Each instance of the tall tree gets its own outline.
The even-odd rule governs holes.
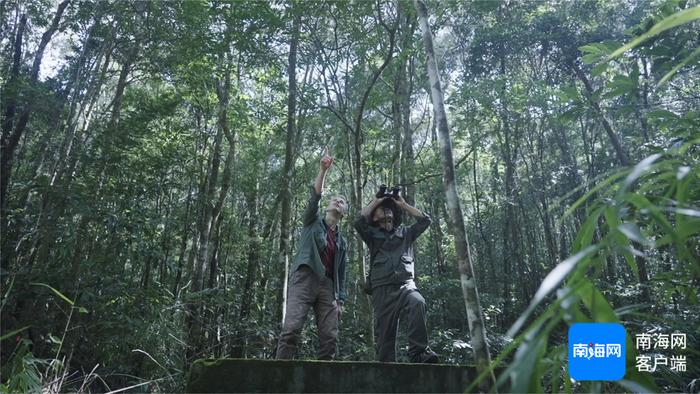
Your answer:
[[[569,66],[573,72],[580,80],[583,83],[585,91],[585,96],[589,102],[589,103],[599,117],[605,131],[614,149],[620,165],[624,166],[628,166],[630,162],[627,152],[622,143],[608,116],[602,108],[598,100],[595,96],[594,89],[589,79],[574,59],[569,65]]]
[[[427,8],[422,0],[414,0],[414,5],[416,9],[423,34],[423,40],[425,48],[427,68],[431,89],[431,94],[437,127],[447,206],[449,211],[450,230],[455,239],[455,246],[462,289],[467,314],[473,349],[478,372],[485,371],[489,366],[491,361],[485,331],[482,309],[480,303],[463,213],[459,201],[457,180],[455,176],[455,168],[452,150],[452,145],[442,89],[435,56],[432,34],[428,20]],[[489,384],[495,384],[495,377],[491,371],[491,381],[484,380],[481,388],[487,391]]]
[[[15,149],[25,130],[33,109],[34,101],[30,95],[19,117],[15,124],[16,108],[16,100],[11,100],[3,111],[4,116],[2,123],[0,170],[0,209],[5,209],[7,202],[7,190],[11,175],[12,161]],[[55,14],[47,30],[43,33],[30,70],[29,79],[30,92],[34,92],[35,85],[37,81],[45,50],[51,40],[58,29],[64,11],[72,0],[65,0],[59,3]],[[17,50],[21,48],[22,40],[21,35],[23,34],[27,16],[23,16],[15,43],[15,53],[12,72],[8,83],[17,83],[19,68],[14,66],[19,64]],[[6,90],[8,85],[2,89]]]
[[[280,232],[279,258],[278,265],[280,282],[282,285],[278,291],[278,303],[281,318],[277,320],[283,322],[286,315],[286,300],[289,270],[290,240],[291,210],[292,192],[291,188],[294,174],[295,151],[294,146],[296,130],[296,111],[297,91],[296,74],[297,50],[299,39],[301,19],[301,14],[293,5],[290,11],[293,16],[287,72],[288,76],[287,121],[287,128],[285,148],[285,155],[279,199],[281,203]]]

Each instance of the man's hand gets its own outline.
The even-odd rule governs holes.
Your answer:
[[[314,183],[314,187],[315,191],[318,195],[322,194],[325,178],[325,174],[332,165],[333,159],[330,154],[328,146],[325,146],[324,154],[320,160],[320,168],[319,173]]]
[[[395,198],[395,201],[398,207],[405,210],[409,206],[402,196],[400,194],[396,200]]]
[[[370,204],[371,205],[374,207],[375,207],[379,206],[383,201],[391,197],[381,197],[377,198],[376,195],[373,200]]]
[[[332,156],[330,155],[329,148],[327,145],[325,148],[324,154],[320,161],[320,170],[325,172],[326,171],[331,167],[333,160]]]
[[[385,200],[390,197],[382,197],[378,198],[375,196],[371,202],[365,207],[362,210],[360,214],[369,220],[371,220],[371,215],[375,208],[377,207]]]
[[[420,218],[425,217],[424,213],[416,208],[410,205],[406,202],[402,196],[398,196],[398,199],[395,200],[397,204],[398,207],[405,211],[410,215],[416,218]]]

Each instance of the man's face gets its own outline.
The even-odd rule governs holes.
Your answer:
[[[393,212],[389,207],[380,206],[374,210],[372,218],[373,222],[377,223],[378,226],[390,232],[393,228],[393,220],[394,222]]]
[[[327,205],[326,211],[335,211],[339,213],[341,217],[347,213],[348,207],[346,199],[342,196],[333,196],[329,202],[328,207]]]

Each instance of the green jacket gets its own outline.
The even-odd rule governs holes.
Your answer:
[[[420,218],[411,226],[397,226],[390,232],[373,225],[364,216],[359,215],[354,224],[355,228],[369,249],[370,253],[370,280],[372,288],[390,284],[400,284],[414,280],[414,251],[413,247],[414,241],[431,225],[431,218],[424,212],[424,217]]]
[[[302,265],[308,265],[320,277],[325,276],[325,269],[320,256],[320,251],[326,248],[327,244],[326,240],[328,228],[323,219],[325,217],[319,213],[319,203],[322,196],[316,193],[312,184],[311,189],[311,194],[302,217],[303,227],[300,239],[298,245],[298,250],[294,258],[292,268],[290,272],[294,272]],[[337,237],[333,268],[333,278],[335,299],[344,301],[346,297],[345,276],[348,257],[347,256],[347,243],[343,236],[338,232]]]

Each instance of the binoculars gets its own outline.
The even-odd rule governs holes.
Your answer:
[[[395,200],[398,200],[400,191],[400,189],[398,186],[394,186],[394,187],[390,189],[392,191],[389,193],[387,193],[387,186],[383,184],[381,184],[379,190],[375,195],[377,199],[378,198],[389,197]]]

